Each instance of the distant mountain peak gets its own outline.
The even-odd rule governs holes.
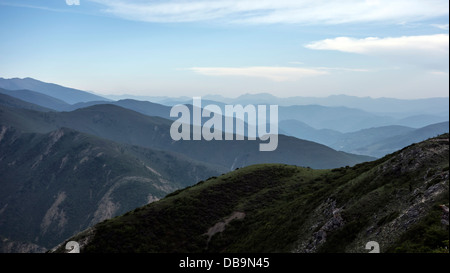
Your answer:
[[[254,94],[250,93],[246,93],[237,97],[237,99],[241,99],[245,98],[246,99],[250,98],[252,99],[254,98],[261,99],[279,98],[269,93],[256,93]]]

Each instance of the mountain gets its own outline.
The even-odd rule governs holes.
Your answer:
[[[297,120],[317,129],[329,129],[343,133],[356,131],[361,129],[395,124],[395,120],[391,117],[387,116],[376,115],[359,109],[343,107],[328,107],[317,105],[294,105],[296,106],[279,107],[279,121],[288,120]]]
[[[410,127],[419,128],[427,126],[432,124],[444,122],[449,121],[449,118],[448,113],[446,116],[426,115],[416,115],[407,117],[402,119],[398,121],[397,122],[398,125],[408,126]]]
[[[122,107],[131,110],[138,112],[145,115],[150,116],[162,117],[167,119],[171,119],[170,114],[171,107],[160,104],[147,101],[142,101],[131,99],[123,99],[116,101],[94,101],[74,104],[65,108],[65,111],[72,111],[77,109],[89,107],[94,105],[103,104],[110,104]]]
[[[47,133],[58,128],[65,127],[121,143],[180,153],[193,159],[218,165],[227,168],[228,170],[257,163],[281,163],[318,168],[332,168],[355,164],[374,159],[373,157],[355,155],[336,151],[324,145],[316,143],[282,135],[278,135],[278,146],[276,150],[271,152],[259,152],[259,140],[226,141],[228,140],[214,141],[199,140],[173,141],[170,135],[170,128],[173,121],[157,117],[151,117],[134,111],[110,104],[102,104],[80,109],[70,112],[36,112],[28,110],[0,107],[0,124],[11,125],[26,132]]]
[[[375,127],[361,130],[340,135],[339,137],[335,139],[328,142],[328,145],[338,150],[348,151],[352,151],[358,148],[367,146],[372,143],[379,142],[387,138],[409,133],[415,130],[414,128],[404,126],[393,125],[387,126]],[[433,133],[427,137],[421,140],[425,140],[427,138],[437,136]],[[383,154],[384,155],[395,151],[399,149],[395,149]],[[412,143],[406,143],[403,147],[407,146]]]
[[[272,95],[263,93],[264,94],[245,94],[233,99],[208,95],[204,97],[203,106],[210,104],[218,105],[224,113],[225,103],[234,105],[238,104],[245,105],[266,105],[270,104],[279,105],[279,121],[285,121],[296,120],[316,129],[326,129],[346,133],[374,127],[397,125],[418,128],[440,122],[448,121],[448,98],[437,98],[410,100],[403,100],[383,98],[376,99],[347,96],[342,95],[323,98],[295,97],[287,98],[279,98]],[[123,99],[115,102],[88,92],[49,83],[45,83],[31,78],[17,79],[19,78],[7,79],[0,78],[0,92],[41,106],[59,111],[70,111],[94,105],[110,103],[148,115],[172,119],[169,115],[170,111],[169,107],[175,104],[191,104],[191,100],[186,97],[175,98],[159,97],[141,97],[155,100],[160,103],[131,99]]]
[[[168,119],[172,119],[170,116],[170,111],[171,107],[147,101],[142,101],[131,99],[124,99],[116,101],[104,100],[97,100],[85,102],[81,102],[70,104],[55,98],[35,91],[25,90],[9,90],[0,88],[0,94],[6,95],[43,107],[45,107],[38,111],[72,111],[78,109],[100,104],[111,104],[123,107],[149,116],[160,116]]]
[[[394,136],[387,134],[385,138],[379,140],[374,142],[369,142],[364,145],[357,147],[359,145],[355,145],[353,149],[349,149],[349,152],[368,155],[378,157],[384,156],[386,154],[411,144],[422,141],[428,138],[441,134],[449,132],[449,121],[430,125]]]
[[[85,91],[75,89],[62,86],[56,84],[43,82],[32,78],[22,78],[24,79],[16,78],[8,79],[0,78],[0,88],[11,90],[29,90],[38,92],[47,95],[65,102],[69,104],[72,104],[80,102],[97,101],[103,101],[108,99],[102,97]]]
[[[0,88],[0,105],[1,105],[13,108],[19,108],[44,112],[52,111],[52,109],[47,108],[37,105],[36,104],[24,101],[8,95],[1,93],[2,90]]]
[[[413,143],[422,141],[428,138],[441,134],[449,132],[449,121],[429,125],[418,129],[404,126],[394,125],[369,128],[353,132],[343,133],[327,129],[316,129],[306,124],[296,120],[286,120],[279,123],[280,130],[291,136],[298,138],[312,141],[326,145],[336,150],[351,153],[371,156],[379,158],[409,145]]]
[[[347,134],[345,134],[338,131],[333,130],[329,129],[316,129],[303,122],[298,120],[292,119],[290,120],[283,120],[279,122],[278,127],[279,125],[279,130],[285,132],[286,135],[293,136],[298,138],[316,142],[327,145],[333,144],[338,139]]]
[[[0,93],[19,99],[23,101],[27,102],[44,107],[50,109],[58,111],[62,111],[71,105],[63,101],[41,93],[33,91],[27,90],[8,90],[0,88]]]
[[[2,252],[12,249],[17,252],[38,250],[43,248],[47,249],[60,241],[105,219],[110,218],[159,199],[176,190],[191,185],[199,180],[222,173],[226,169],[199,162],[168,152],[158,151],[140,147],[120,144],[66,128],[62,128],[45,134],[33,133],[22,133],[12,127],[0,125],[0,188],[0,236],[7,239]]]
[[[392,114],[398,117],[402,114],[408,116],[416,114],[426,114],[444,116],[448,116],[449,102],[449,98],[439,97],[435,98],[415,99],[376,98],[351,96],[345,95],[333,95],[326,97],[306,97],[298,96],[282,98],[265,93],[257,94],[244,94],[236,98],[228,98],[218,95],[207,95],[203,98],[230,104],[276,104],[280,106],[307,105],[316,105],[332,107],[341,107],[354,108],[377,114]]]
[[[445,134],[410,146],[377,160],[350,167],[327,170],[319,170],[279,164],[266,164],[250,166],[199,182],[195,185],[173,193],[160,200],[128,212],[118,217],[104,221],[64,241],[54,248],[52,252],[64,252],[65,243],[69,241],[79,242],[81,253],[108,253],[117,252],[126,253],[145,252],[168,253],[214,253],[331,252],[335,253],[350,252],[366,253],[366,243],[376,241],[380,252],[448,252],[449,229],[448,225],[449,185],[449,135]]]
[[[379,112],[378,114],[355,108],[331,106],[311,105],[294,105],[292,106],[278,106],[278,113],[279,127],[285,132],[291,132],[288,134],[302,138],[303,134],[309,137],[314,136],[317,132],[319,139],[322,134],[325,138],[328,133],[330,137],[336,133],[348,133],[375,127],[394,126],[402,126],[416,128],[420,128],[431,124],[448,121],[448,115],[437,115],[410,113],[396,114]],[[222,112],[225,113],[225,103],[202,99],[202,108],[210,104],[219,106]],[[167,105],[184,104],[191,104],[193,101],[179,101],[173,100]],[[250,105],[255,105],[258,103],[242,103],[243,106]],[[323,130],[322,132],[319,131],[313,132],[312,129]],[[303,132],[304,128],[308,131]],[[245,119],[246,123],[249,120]],[[270,105],[265,103],[263,105]]]

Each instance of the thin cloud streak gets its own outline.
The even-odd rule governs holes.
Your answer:
[[[255,66],[251,67],[193,67],[188,69],[192,71],[202,75],[211,76],[231,76],[254,77],[265,78],[277,82],[295,81],[305,77],[319,76],[329,74],[326,71],[318,69],[301,68],[291,67],[282,67],[260,66]]]
[[[216,21],[228,23],[251,24],[295,23],[306,24],[334,24],[368,22],[390,22],[398,23],[408,21],[418,21],[448,15],[449,2],[445,0],[399,0],[395,1],[385,0],[369,0],[365,1],[355,0],[332,1],[318,0],[279,0],[275,1],[265,0],[224,0],[206,1],[202,0],[192,1],[175,0],[171,1],[148,1],[98,0],[89,0],[105,7],[103,11],[125,19],[150,22],[191,22]]]
[[[46,6],[41,6],[24,4],[18,3],[0,2],[0,6],[5,6],[23,8],[35,9],[51,11],[56,12],[66,12],[70,11],[66,8],[64,9],[51,8]]]

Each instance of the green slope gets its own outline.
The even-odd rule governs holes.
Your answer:
[[[431,252],[444,250],[446,240],[448,245],[448,224],[441,224],[442,210],[440,204],[448,207],[449,157],[449,135],[446,134],[408,147],[378,160],[350,167],[327,170],[319,170],[279,164],[254,165],[200,182],[194,186],[173,193],[161,200],[98,224],[92,228],[69,239],[79,241],[83,252],[292,252],[367,252],[365,246],[368,241],[379,242],[381,252]],[[64,251],[61,245],[56,251]]]

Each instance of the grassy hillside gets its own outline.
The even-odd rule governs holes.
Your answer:
[[[317,170],[281,164],[265,164],[249,166],[223,175],[198,182],[195,186],[176,191],[161,200],[131,211],[121,216],[101,222],[92,228],[69,239],[80,242],[82,252],[276,252],[367,252],[364,247],[368,241],[378,241],[381,252],[429,252],[442,251],[448,242],[448,224],[441,223],[441,218],[445,216],[440,205],[448,207],[449,157],[449,135],[446,134],[408,147],[376,161],[359,164],[355,166],[326,170]],[[55,252],[64,250],[60,246]]]

